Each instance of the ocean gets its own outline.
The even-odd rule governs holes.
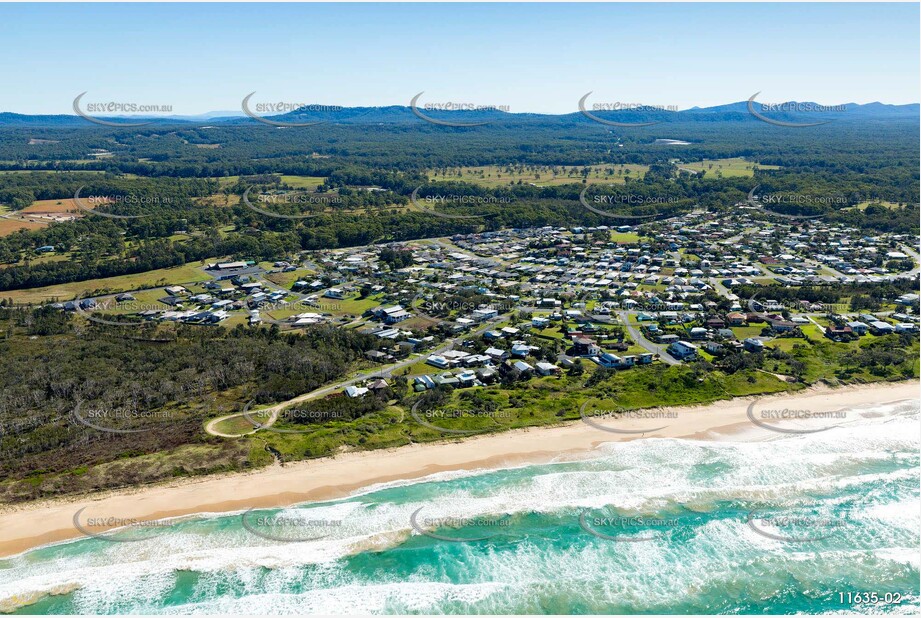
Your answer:
[[[347,498],[286,508],[190,517],[42,547],[0,561],[0,606],[13,613],[44,614],[399,613],[460,614],[743,614],[844,613],[918,614],[921,504],[919,496],[919,403],[914,401],[860,409],[858,421],[817,433],[778,435],[766,441],[724,442],[656,438],[604,444],[584,459],[506,469],[456,472],[371,487]],[[76,519],[91,535],[94,519],[118,516],[92,512],[92,503]]]

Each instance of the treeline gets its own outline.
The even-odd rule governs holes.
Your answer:
[[[133,329],[77,325],[64,313],[46,309],[29,310],[0,307],[0,329],[8,335],[0,341],[0,476],[11,479],[27,474],[57,472],[202,441],[201,424],[205,418],[242,409],[247,402],[264,403],[283,401],[341,377],[353,362],[375,347],[377,339],[348,330],[322,326],[308,329],[302,334],[283,334],[274,329],[180,327],[168,337],[145,337]],[[98,426],[128,433],[106,432],[89,426]],[[31,334],[54,335],[30,338]]]
[[[918,168],[918,118],[834,122],[807,130],[788,131],[754,120],[744,113],[693,121],[676,119],[650,127],[610,128],[577,115],[565,118],[514,118],[474,128],[437,127],[417,119],[403,123],[330,123],[281,131],[262,125],[223,123],[210,127],[182,125],[133,128],[4,128],[0,133],[0,158],[10,170],[42,163],[63,167],[118,170],[145,175],[212,176],[261,173],[257,166],[278,164],[277,171],[299,159],[305,168],[340,162],[359,162],[370,167],[417,171],[445,166],[473,166],[499,164],[588,165],[603,163],[651,163],[676,158],[686,161],[744,156],[761,163],[814,171],[850,171],[872,175],[881,170],[895,167]],[[688,146],[665,146],[654,141],[662,137],[688,141]],[[105,150],[112,156],[85,164],[89,152]],[[322,172],[303,171],[308,175],[327,175]]]
[[[918,276],[910,279],[900,279],[875,283],[839,283],[832,286],[811,286],[789,287],[777,285],[760,286],[742,285],[732,289],[742,299],[755,299],[755,302],[762,302],[769,299],[782,302],[803,301],[825,304],[839,304],[844,298],[857,297],[865,297],[881,302],[887,299],[893,299],[905,294],[917,293],[919,286]]]
[[[616,225],[620,220],[583,208],[578,199],[586,185],[578,183],[546,187],[517,185],[495,189],[457,182],[415,184],[420,178],[412,174],[354,169],[330,176],[330,184],[370,183],[387,190],[344,196],[341,202],[304,208],[300,203],[258,204],[260,208],[288,215],[313,210],[314,218],[300,219],[267,216],[240,203],[223,209],[196,204],[184,192],[213,189],[210,184],[181,187],[173,193],[180,208],[161,208],[140,219],[110,219],[87,216],[71,223],[55,224],[46,229],[15,233],[0,241],[0,261],[14,261],[20,254],[47,243],[65,251],[77,245],[82,250],[70,261],[28,263],[0,269],[0,290],[20,289],[142,272],[227,255],[250,259],[272,259],[298,251],[336,248],[501,229],[543,226]],[[672,166],[663,166],[642,179],[626,179],[624,184],[588,188],[584,198],[598,210],[634,216],[649,214],[653,219],[674,216],[698,207],[720,211],[746,199],[753,180],[744,178],[711,178],[682,174],[676,175]],[[242,193],[248,187],[258,188],[250,197],[251,204],[260,190],[280,187],[280,179],[274,175],[248,177],[230,189]],[[447,195],[475,196],[495,199],[475,204],[429,201],[425,198]],[[791,184],[789,177],[781,181],[756,179],[765,185],[764,191],[785,191]],[[892,228],[909,218],[898,219],[868,208],[871,214],[886,215],[878,217],[880,227]],[[199,231],[191,237],[177,242],[163,237],[186,228]],[[456,215],[475,215],[480,218],[463,219],[432,216],[428,209]],[[417,190],[417,204],[423,212],[398,210],[408,205],[413,192]],[[597,194],[617,201],[615,205],[593,201]],[[218,228],[232,223],[238,232],[218,232]],[[123,239],[127,237],[140,239],[128,248]],[[873,222],[864,219],[862,227],[873,230]],[[821,196],[821,188],[805,188]],[[858,198],[844,195],[845,204]]]

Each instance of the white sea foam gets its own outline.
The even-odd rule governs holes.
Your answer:
[[[212,515],[198,522],[186,521],[150,540],[127,543],[81,541],[46,549],[55,559],[35,558],[35,551],[7,560],[11,567],[0,572],[0,600],[30,602],[41,595],[73,591],[73,604],[89,613],[124,610],[126,598],[135,611],[162,612],[159,601],[175,585],[178,572],[202,573],[198,588],[203,599],[219,585],[239,588],[241,599],[225,597],[182,606],[181,613],[328,613],[404,611],[433,612],[444,603],[471,603],[501,609],[511,596],[510,586],[548,585],[557,580],[583,582],[588,601],[627,607],[667,608],[677,595],[722,584],[743,594],[771,594],[777,581],[746,581],[739,569],[760,572],[780,560],[806,582],[815,579],[817,566],[856,572],[871,565],[877,569],[918,568],[919,551],[910,547],[921,521],[921,503],[916,496],[866,495],[850,515],[866,526],[852,536],[859,559],[845,559],[830,551],[816,556],[756,533],[742,518],[706,521],[681,542],[587,544],[573,555],[534,541],[520,542],[513,551],[484,553],[470,549],[463,562],[477,581],[466,585],[446,583],[447,573],[431,573],[412,583],[358,581],[343,587],[342,558],[364,552],[387,551],[414,535],[409,516],[421,507],[420,520],[534,514],[573,521],[581,509],[615,508],[622,514],[649,515],[691,511],[708,514],[727,502],[803,509],[820,499],[827,510],[848,505],[847,491],[870,486],[883,489],[918,478],[918,409],[915,403],[864,408],[862,421],[819,433],[781,437],[767,442],[711,442],[670,439],[651,439],[603,445],[593,460],[492,471],[467,471],[374,486],[346,499],[278,510],[288,519],[339,521],[323,539],[291,543],[269,541],[241,528],[238,516]],[[593,585],[590,574],[606,576],[606,586]],[[303,582],[305,564],[317,581]],[[311,590],[309,595],[290,592],[302,584]]]

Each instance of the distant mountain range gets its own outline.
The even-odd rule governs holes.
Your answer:
[[[415,110],[408,106],[356,107],[338,108],[334,111],[318,111],[303,109],[279,115],[261,116],[276,123],[393,124],[422,122],[419,113],[437,122],[458,124],[493,123],[513,124],[550,122],[593,122],[581,112],[557,115],[530,113],[512,113],[495,110],[471,111],[430,111],[421,106]],[[756,112],[773,120],[798,123],[857,120],[919,120],[921,108],[918,103],[894,105],[877,102],[862,104],[850,103],[824,107],[812,102],[788,102],[774,109],[765,109],[757,102],[752,105]],[[588,112],[599,119],[621,123],[673,122],[759,122],[749,111],[748,100],[728,104],[703,108],[696,107],[681,111],[645,110],[593,111],[590,103],[586,103]],[[259,122],[240,111],[214,111],[198,115],[148,116],[100,116],[101,121],[130,123],[145,122],[160,125],[186,124],[190,125],[255,124]],[[0,116],[0,127],[89,127],[98,126],[77,115],[32,115],[2,112]]]

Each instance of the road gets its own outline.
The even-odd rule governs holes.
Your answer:
[[[437,355],[452,349],[457,345],[458,340],[479,335],[493,327],[493,324],[506,318],[508,314],[502,314],[484,324],[475,330],[447,340],[437,349],[423,353],[414,353],[411,357],[397,363],[380,367],[372,371],[363,372],[343,382],[323,387],[269,407],[254,410],[253,414],[263,415],[269,413],[269,418],[263,423],[263,427],[271,427],[277,420],[278,416],[281,411],[293,405],[330,394],[354,384],[375,378],[391,378],[394,372],[416,363],[424,356]],[[241,437],[255,433],[258,429],[239,434],[228,434],[218,431],[215,427],[219,423],[228,419],[244,416],[242,412],[223,416],[209,421],[205,424],[205,432],[218,437],[233,438]]]
[[[637,344],[648,351],[659,355],[660,360],[665,363],[671,365],[676,365],[681,364],[681,361],[671,356],[666,350],[666,346],[656,344],[646,338],[639,329],[633,326],[629,321],[628,313],[624,310],[616,313],[629,334]]]
[[[900,273],[899,277],[913,277],[918,275],[921,270],[921,255],[906,245],[901,246],[902,251],[910,257],[915,263],[915,268],[908,272],[904,273]]]

